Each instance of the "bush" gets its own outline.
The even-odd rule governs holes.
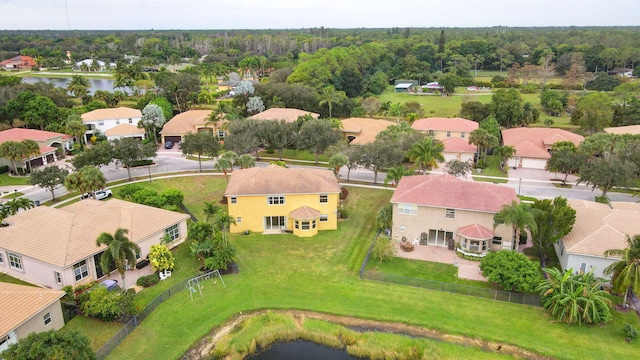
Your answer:
[[[178,206],[182,204],[184,200],[184,196],[182,192],[180,190],[176,189],[167,189],[161,193],[161,197],[162,195],[166,200],[166,204],[170,205],[174,205]]]
[[[174,267],[174,256],[166,245],[159,244],[155,244],[151,246],[149,254],[149,262],[151,263],[152,269],[156,272],[173,269]]]
[[[152,275],[143,276],[139,278],[136,282],[137,285],[140,286],[147,288],[156,284],[159,282],[159,278],[157,274],[150,274]]]
[[[340,208],[338,211],[339,218],[342,219],[347,219],[349,218],[349,214],[348,210],[344,208]]]
[[[396,249],[391,238],[386,236],[381,236],[383,237],[378,237],[375,241],[372,251],[372,257],[381,263],[393,257],[396,253]]]
[[[9,166],[7,165],[3,165],[1,166],[0,167],[0,174],[8,173],[9,171]]]
[[[131,167],[145,166],[153,164],[153,160],[149,159],[146,159],[142,160],[137,160],[132,163]]]
[[[481,260],[480,267],[482,273],[488,280],[501,286],[508,291],[514,291],[524,293],[529,293],[534,292],[536,287],[541,280],[541,276],[537,264],[532,262],[523,254],[512,251],[504,250],[497,252],[490,252]]]
[[[631,325],[632,324],[626,323],[624,326],[625,340],[628,342],[630,342],[636,338],[639,334],[636,328]]]
[[[105,321],[124,320],[129,317],[139,313],[140,308],[135,302],[135,294],[128,292],[123,293],[117,292],[111,292],[101,285],[88,292],[88,299],[81,305],[81,309],[85,315]]]
[[[132,199],[133,194],[143,189],[141,186],[137,185],[129,185],[121,188],[118,192],[119,196],[124,199]]]
[[[11,345],[2,353],[2,357],[7,360],[42,360],[65,359],[80,359],[91,360],[96,359],[95,354],[91,348],[90,340],[84,335],[76,331],[61,331],[49,330],[49,331],[37,333],[31,333],[26,337],[21,339],[16,343]]]
[[[537,93],[538,89],[537,85],[533,84],[529,84],[525,85],[522,85],[520,88],[520,92],[523,94],[533,94]]]

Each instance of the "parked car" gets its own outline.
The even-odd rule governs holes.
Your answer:
[[[175,144],[171,141],[166,141],[164,146],[166,150],[167,149],[172,149],[174,145]]]
[[[112,197],[113,195],[112,191],[107,189],[108,190],[99,190],[95,191],[95,199],[100,200]],[[93,197],[91,193],[88,193],[81,196],[81,199],[85,199]]]

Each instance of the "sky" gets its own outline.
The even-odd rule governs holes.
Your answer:
[[[180,0],[0,0],[0,30],[116,30],[181,29],[287,29],[321,27],[333,28],[446,27],[490,27],[499,25],[512,27],[551,26],[640,26],[640,0],[400,0]]]

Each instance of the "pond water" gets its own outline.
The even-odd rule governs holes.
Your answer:
[[[86,78],[90,85],[89,92],[92,96],[97,90],[112,92],[115,90],[113,88],[114,80],[110,79],[92,78]],[[38,77],[22,77],[23,83],[32,84],[39,82],[53,83],[57,87],[66,88],[71,80],[71,78],[60,78]],[[131,93],[133,89],[125,88],[127,93]],[[121,91],[123,89],[117,89]]]
[[[331,348],[306,341],[294,341],[296,342],[276,343],[261,353],[245,358],[248,360],[281,360],[285,359],[308,360],[361,360],[361,358],[350,356],[344,351]]]

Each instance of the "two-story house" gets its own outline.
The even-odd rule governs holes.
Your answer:
[[[512,226],[500,225],[494,228],[493,216],[505,205],[509,205],[514,201],[519,201],[513,189],[488,183],[462,180],[447,174],[446,175],[406,176],[401,179],[391,199],[393,206],[393,215],[392,238],[398,241],[409,241],[418,246],[446,246],[452,250],[458,243],[462,250],[476,253],[483,253],[489,250],[512,249],[514,238]]]
[[[117,108],[97,109],[80,115],[87,128],[85,135],[85,141],[89,141],[91,137],[99,133],[104,135],[111,139],[116,138],[131,137],[144,139],[145,133],[144,129],[138,128],[138,123],[141,119],[142,115],[141,110],[124,107]]]
[[[331,170],[304,168],[285,168],[273,164],[262,168],[257,167],[234,171],[229,180],[224,194],[228,202],[228,213],[235,219],[236,224],[231,226],[231,231],[235,233],[250,232],[273,233],[291,232],[297,236],[308,237],[317,234],[319,230],[337,229],[338,206],[341,187]]]
[[[468,143],[469,141],[469,134],[473,131],[479,128],[479,124],[474,121],[461,118],[434,118],[425,118],[414,121],[411,126],[414,129],[427,135],[432,136],[441,141],[453,137],[462,139]]]

